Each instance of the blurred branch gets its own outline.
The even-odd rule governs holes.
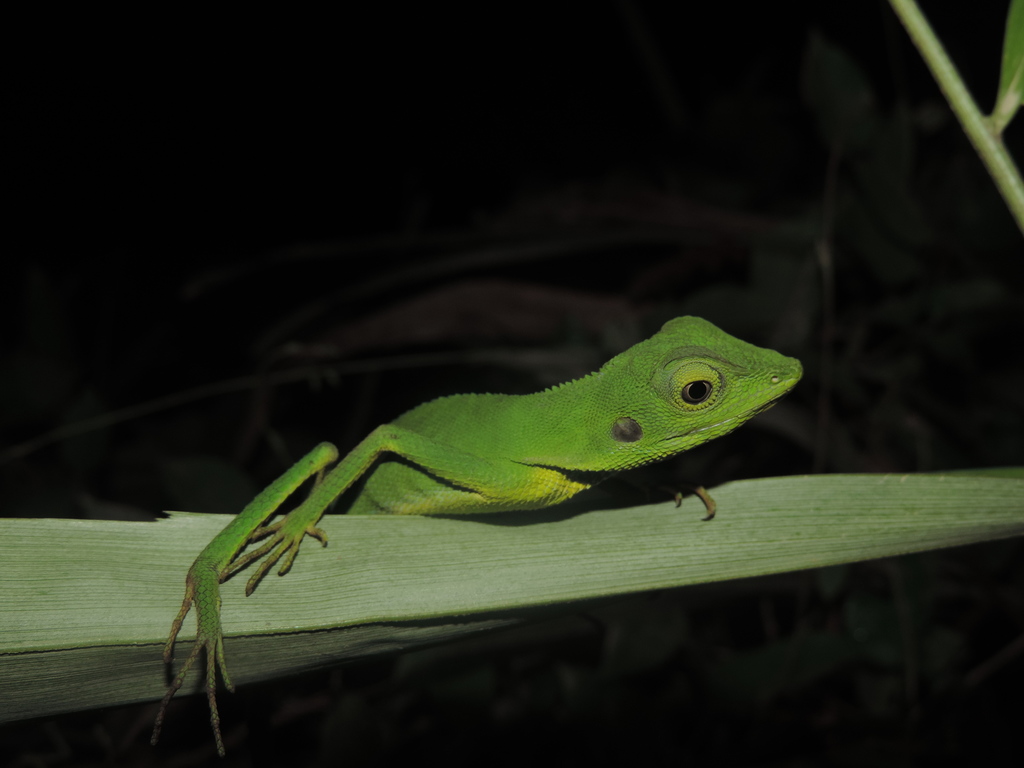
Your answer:
[[[1024,185],[1020,173],[1002,140],[1000,129],[994,121],[982,115],[949,56],[914,0],[890,0],[891,5],[924,59],[971,142],[989,171],[1020,229],[1024,234]]]

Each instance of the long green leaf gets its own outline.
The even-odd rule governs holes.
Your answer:
[[[713,522],[701,522],[701,505],[691,498],[678,510],[672,503],[567,516],[549,512],[459,519],[330,516],[323,522],[332,542],[326,550],[309,541],[291,574],[282,580],[270,576],[250,599],[242,596],[243,579],[234,579],[223,587],[227,659],[235,682],[245,683],[377,653],[397,651],[514,623],[555,611],[576,610],[588,601],[645,591],[822,566],[1024,534],[1024,479],[1015,478],[962,475],[831,475],[734,482],[714,490],[720,513]],[[160,649],[181,599],[184,572],[198,551],[228,521],[226,516],[179,513],[158,523],[0,520],[0,614],[5,618],[0,640],[0,721],[159,698],[165,685]],[[179,641],[178,659],[189,645]],[[198,674],[185,689],[195,691]]]
[[[995,130],[1000,135],[1024,102],[1024,0],[1012,0],[1007,17],[1004,39],[1000,80],[996,102],[991,118]]]

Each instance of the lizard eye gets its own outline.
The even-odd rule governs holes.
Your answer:
[[[684,402],[692,405],[696,405],[704,402],[711,396],[713,389],[711,382],[706,380],[698,380],[686,384],[681,391],[681,396]]]
[[[727,385],[720,370],[704,360],[691,358],[679,361],[674,369],[670,370],[665,393],[675,406],[688,413],[695,412],[714,407],[726,390]]]

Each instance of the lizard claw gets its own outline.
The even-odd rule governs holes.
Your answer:
[[[206,612],[208,606],[219,606],[219,585],[215,584],[213,594],[209,594],[194,582],[190,573],[184,603],[172,627],[172,631],[164,650],[164,660],[169,666],[172,661],[174,642],[182,622],[193,603],[197,612],[197,636],[191,651],[181,668],[171,683],[161,702],[155,721],[150,743],[155,746],[159,739],[165,714],[171,700],[182,685],[189,671],[205,649],[207,665],[205,688],[210,710],[210,718],[218,754],[223,758],[226,754],[221,732],[219,713],[216,700],[216,685],[218,668],[227,689],[233,692],[235,688],[227,672],[222,632],[219,621],[219,611]]]
[[[287,518],[278,524],[271,540],[252,553],[247,554],[232,566],[232,572],[267,554],[266,557],[247,583],[245,591],[247,596],[251,595],[265,575],[269,572],[283,556],[284,560],[278,572],[282,577],[290,570],[298,554],[302,540],[307,534],[319,541],[323,547],[327,545],[327,535],[323,530],[312,525],[308,525],[293,531],[298,525],[289,526]]]

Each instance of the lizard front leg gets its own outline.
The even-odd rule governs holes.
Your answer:
[[[163,653],[166,664],[172,661],[174,641],[192,604],[197,611],[197,639],[194,647],[168,689],[158,712],[151,743],[157,743],[167,706],[204,648],[207,653],[206,691],[218,753],[224,755],[216,697],[216,672],[218,668],[229,690],[234,690],[226,670],[221,624],[219,583],[256,560],[263,559],[245,587],[247,596],[252,593],[269,570],[283,559],[279,575],[289,571],[307,534],[326,544],[326,536],[316,525],[329,506],[386,453],[395,454],[424,469],[426,473],[449,482],[463,491],[442,487],[440,492],[428,496],[419,506],[404,511],[408,514],[439,514],[456,505],[457,493],[473,496],[472,506],[454,511],[492,511],[542,507],[561,501],[588,486],[571,480],[556,470],[503,460],[481,458],[396,425],[384,425],[374,430],[334,467],[326,469],[338,456],[335,447],[322,443],[252,501],[200,554],[186,576],[186,594]],[[306,480],[315,474],[319,476],[308,497],[278,522],[265,526],[284,501]],[[244,546],[266,538],[266,542],[251,552],[239,555]]]
[[[283,502],[309,478],[320,473],[338,458],[337,448],[328,443],[321,443],[256,497],[202,551],[188,571],[184,599],[163,651],[164,665],[171,666],[175,641],[190,608],[195,605],[197,620],[197,636],[194,646],[179,672],[174,677],[162,701],[155,721],[151,744],[157,743],[168,704],[184,681],[190,669],[205,648],[207,654],[207,671],[205,688],[211,711],[211,722],[219,755],[225,755],[216,703],[216,677],[218,667],[228,690],[234,690],[225,663],[220,615],[221,598],[218,585],[235,570],[232,562],[265,522],[274,515]],[[305,532],[326,543],[323,533],[313,527]]]

